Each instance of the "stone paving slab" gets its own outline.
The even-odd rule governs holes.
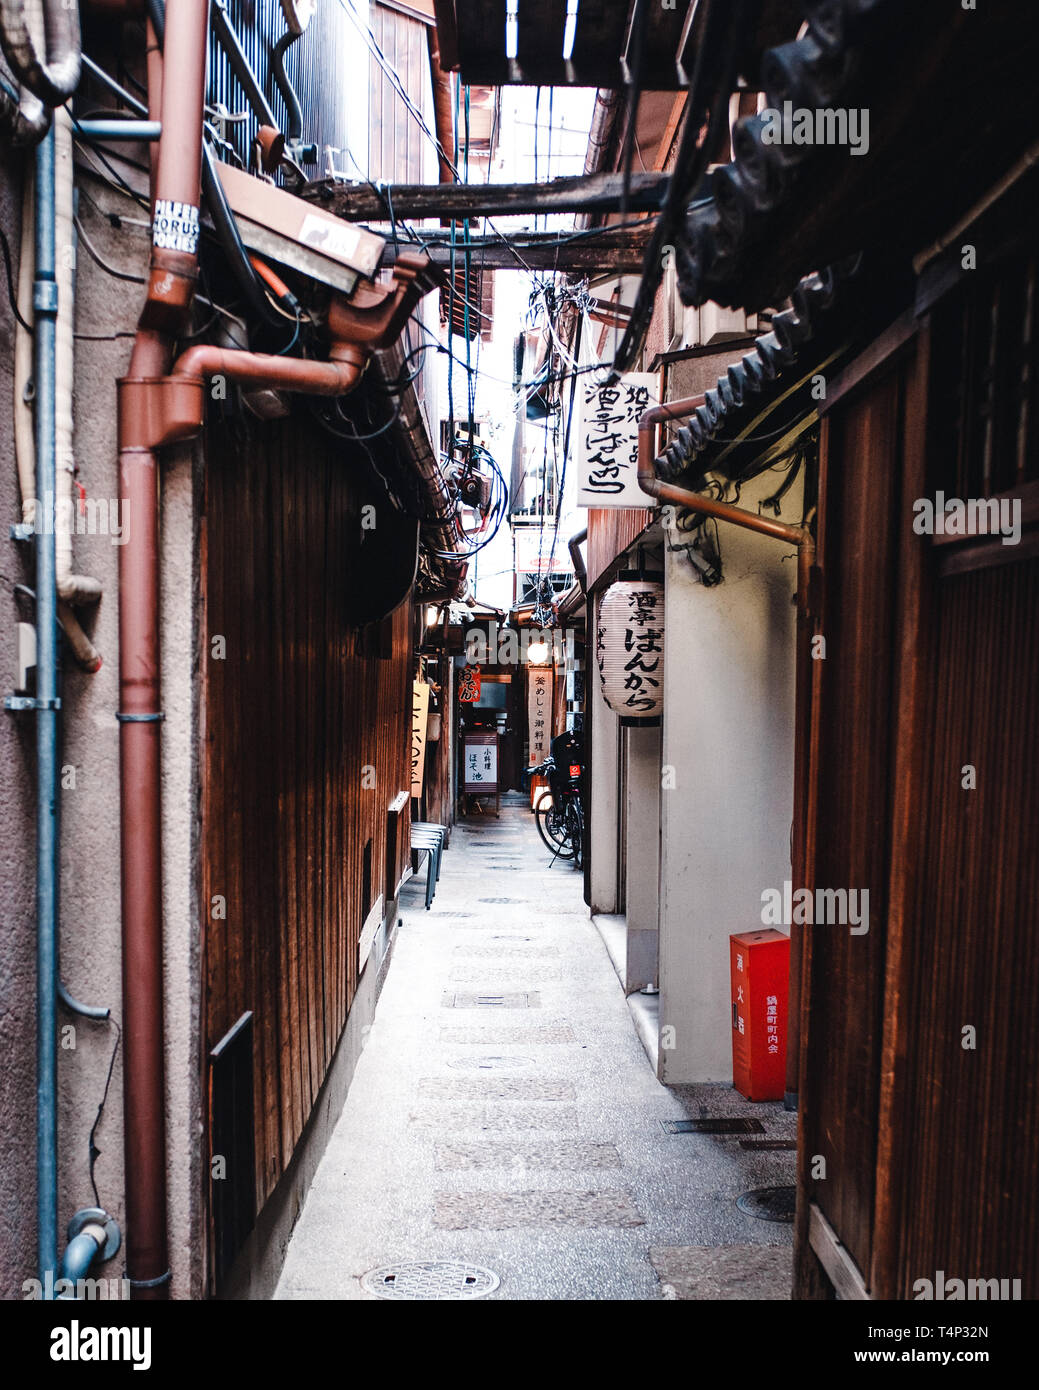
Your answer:
[[[490,1168],[513,1168],[547,1170],[588,1170],[619,1167],[621,1160],[614,1144],[593,1143],[578,1141],[557,1141],[550,1143],[518,1143],[502,1144],[491,1142],[472,1144],[439,1144],[435,1151],[435,1166],[438,1171],[468,1170]]]
[[[484,1103],[491,1101],[542,1101],[547,1102],[570,1101],[575,1100],[575,1088],[572,1082],[540,1078],[488,1077],[483,1076],[476,1078],[435,1077],[420,1079],[418,1093],[421,1099],[472,1101]]]
[[[477,1228],[500,1230],[518,1226],[609,1226],[630,1227],[645,1224],[629,1194],[620,1188],[601,1191],[577,1192],[569,1191],[502,1193],[434,1193],[434,1225],[454,1230]]]
[[[654,1248],[648,1253],[661,1281],[662,1296],[666,1300],[789,1300],[792,1281],[792,1250],[790,1246],[768,1246],[753,1245],[714,1248],[699,1246]]]
[[[505,1045],[514,1044],[523,1046],[538,1045],[562,1045],[576,1042],[576,1035],[567,1024],[552,1024],[539,1027],[511,1026],[503,1024],[499,1026],[441,1027],[439,1034],[439,1043],[451,1045]]]
[[[412,1126],[440,1133],[481,1131],[521,1133],[526,1130],[565,1131],[578,1129],[578,1119],[576,1107],[554,1103],[536,1107],[507,1103],[481,1106],[431,1106],[410,1116]]]
[[[455,965],[448,977],[451,982],[485,985],[506,983],[511,984],[519,983],[523,984],[557,982],[563,978],[559,966],[541,966],[529,963],[519,965],[494,963],[475,965]]]

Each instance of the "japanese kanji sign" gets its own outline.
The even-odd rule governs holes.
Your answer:
[[[479,665],[467,665],[459,672],[458,681],[458,700],[463,703],[475,703],[479,701],[481,690],[481,669]]]
[[[465,734],[463,757],[463,791],[467,793],[492,793],[497,790],[498,770],[498,737],[496,733],[472,731]]]
[[[541,763],[548,754],[551,735],[551,722],[553,677],[551,667],[539,668],[531,665],[528,669],[528,718],[529,764]]]
[[[659,402],[659,376],[654,373],[634,373],[623,376],[615,386],[596,384],[589,375],[579,378],[578,461],[577,505],[589,507],[646,507],[650,502],[636,480],[638,448],[638,423],[645,410]]]

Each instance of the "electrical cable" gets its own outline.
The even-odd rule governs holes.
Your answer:
[[[100,269],[113,278],[121,281],[140,284],[147,284],[147,278],[130,272],[121,271],[107,263],[93,245],[84,228],[77,213],[73,218],[74,225],[79,237],[90,257]]]
[[[29,334],[33,334],[34,330],[33,326],[27,322],[20,312],[15,291],[11,251],[6,233],[0,227],[0,251],[2,251],[6,274],[8,298],[14,316],[19,325]]]
[[[116,1034],[102,1097],[93,1123],[90,1130],[88,1139],[89,1175],[96,1206],[100,1208],[102,1206],[95,1177],[95,1169],[96,1163],[102,1152],[96,1145],[95,1137],[101,1121],[108,1096],[121,1039],[121,1029],[115,1017],[109,1014],[108,1020],[115,1029]]]

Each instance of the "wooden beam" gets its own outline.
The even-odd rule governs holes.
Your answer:
[[[809,1238],[811,1246],[831,1281],[840,1299],[848,1301],[868,1301],[870,1297],[861,1274],[849,1253],[819,1208],[812,1202],[809,1208]]]
[[[617,275],[634,274],[641,271],[647,240],[641,232],[617,232],[604,229],[594,236],[582,236],[579,240],[566,241],[557,233],[527,233],[505,240],[493,235],[470,236],[469,243],[473,250],[472,265],[475,270],[557,270],[571,272],[588,272],[606,269]],[[445,269],[451,268],[451,251],[449,239],[443,232],[428,233],[422,231],[423,243],[434,264]],[[381,264],[385,266],[394,264],[398,248],[388,241]],[[400,240],[400,251],[413,251],[418,248],[415,242]],[[456,270],[465,263],[456,246],[455,257]]]
[[[622,174],[601,174],[576,178],[563,178],[537,183],[497,184],[448,184],[388,185],[379,190],[367,183],[324,180],[310,184],[302,195],[348,221],[387,221],[390,203],[396,217],[410,220],[442,218],[472,219],[530,214],[579,213],[615,213],[621,210],[624,180]],[[659,211],[667,191],[670,176],[659,173],[638,173],[632,175],[626,209],[631,213]]]

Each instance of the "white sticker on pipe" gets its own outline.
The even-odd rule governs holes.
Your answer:
[[[159,198],[156,202],[153,223],[153,245],[158,248],[188,253],[192,255],[197,253],[199,233],[199,208],[191,204]]]

